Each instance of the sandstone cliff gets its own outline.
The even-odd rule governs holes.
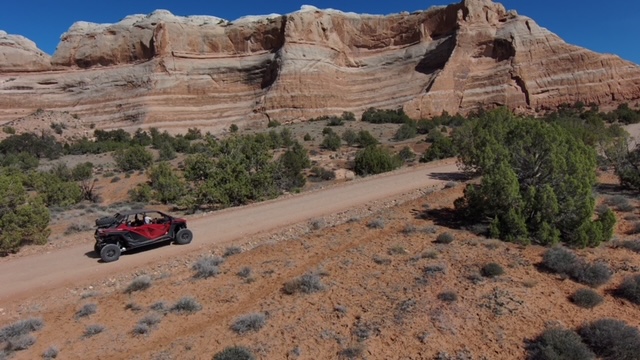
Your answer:
[[[419,12],[385,16],[359,15],[305,7],[297,13],[240,19],[233,23],[209,16],[179,17],[161,10],[148,15],[129,16],[117,24],[103,25],[77,22],[64,34],[54,55],[50,58],[25,39],[0,33],[0,119],[6,121],[40,108],[70,112],[102,127],[141,127],[152,126],[185,128],[185,124],[221,129],[232,123],[241,125],[264,124],[268,117],[282,121],[294,120],[349,110],[357,113],[369,107],[402,107],[412,117],[426,117],[443,112],[465,113],[481,106],[505,106],[526,111],[580,101],[605,105],[640,98],[640,67],[612,55],[602,55],[568,44],[527,17],[520,16],[489,0],[465,0],[460,3]]]

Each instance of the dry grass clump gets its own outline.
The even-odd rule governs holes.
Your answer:
[[[288,282],[284,284],[283,291],[287,294],[291,295],[297,293],[301,293],[308,294],[324,290],[324,286],[319,275],[313,273],[309,273]]]

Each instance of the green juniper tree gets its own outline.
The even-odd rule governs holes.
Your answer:
[[[491,236],[505,240],[529,243],[552,244],[563,241],[576,246],[594,246],[610,238],[616,218],[609,209],[593,221],[595,201],[592,191],[595,184],[596,155],[594,150],[564,128],[534,119],[516,117],[506,109],[497,109],[469,122],[454,134],[454,143],[459,152],[459,161],[462,168],[482,176],[480,183],[467,185],[463,197],[455,201],[456,208],[472,220],[489,223]]]

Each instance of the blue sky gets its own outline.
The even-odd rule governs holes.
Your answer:
[[[140,13],[147,14],[156,9],[166,9],[177,15],[210,15],[232,20],[245,15],[256,15],[274,13],[285,14],[298,10],[303,3],[322,8],[330,8],[361,13],[383,14],[426,9],[433,5],[446,5],[457,0],[403,0],[397,1],[375,0],[281,0],[277,1],[249,0],[216,1],[206,0],[115,0],[103,1],[83,0],[14,0],[4,2],[0,14],[0,30],[25,36],[36,42],[41,49],[50,54],[54,52],[60,37],[74,22],[79,20],[102,23],[115,23],[127,15]],[[539,24],[557,34],[569,43],[585,47],[598,52],[615,54],[640,65],[640,27],[638,20],[640,13],[640,0],[609,0],[605,2],[593,0],[505,0],[501,3],[508,9],[515,9],[520,14],[531,17]]]

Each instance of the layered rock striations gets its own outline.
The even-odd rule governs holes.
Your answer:
[[[527,17],[520,16],[489,0],[465,0],[460,3],[419,12],[385,16],[359,15],[306,7],[294,14],[244,18],[231,23],[223,19],[208,16],[180,17],[161,10],[148,15],[129,16],[117,24],[101,25],[78,22],[64,34],[54,55],[50,58],[26,39],[0,33],[0,120],[9,120],[39,108],[70,112],[102,127],[142,127],[151,126],[185,128],[185,124],[223,129],[233,123],[245,125],[264,122],[271,118],[283,121],[301,119],[347,110],[359,112],[369,107],[403,107],[411,117],[426,117],[443,113],[466,113],[479,107],[504,106],[527,111],[579,101],[604,105],[640,98],[640,67],[612,55],[602,55],[568,44]]]

